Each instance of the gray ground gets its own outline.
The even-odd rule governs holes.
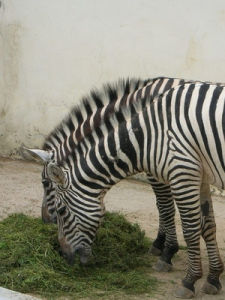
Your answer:
[[[34,216],[40,216],[40,211],[42,199],[42,195],[41,176],[42,166],[32,162],[18,161],[1,158],[0,163],[0,220],[12,213],[19,212]],[[151,189],[147,183],[139,182],[130,179],[122,181],[111,189],[107,194],[105,198],[106,209],[110,211],[119,211],[125,214],[130,221],[139,223],[142,228],[146,231],[146,234],[152,238],[155,238],[158,226],[158,215],[155,203],[155,198]],[[175,299],[172,295],[177,283],[179,283],[181,279],[184,275],[184,271],[186,266],[186,251],[179,251],[174,262],[173,272],[167,273],[160,273],[154,272],[154,276],[163,282],[158,293],[156,294],[154,299]],[[223,261],[225,257],[225,240],[223,232],[225,229],[225,197],[214,196],[213,200],[217,226],[217,238]],[[200,290],[207,273],[207,258],[205,248],[202,242],[202,257],[204,272],[205,276],[196,284],[196,295],[195,299],[210,299],[225,300],[225,274],[221,276],[222,284],[224,288],[219,295],[213,296],[203,295]],[[180,223],[179,215],[177,214],[176,219],[178,236],[180,245],[184,245]],[[144,296],[131,298],[134,299],[148,299]]]

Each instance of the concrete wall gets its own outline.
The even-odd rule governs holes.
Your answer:
[[[75,0],[0,0],[0,103],[0,155],[8,155],[15,154],[18,147],[23,143],[30,147],[41,146],[44,137],[65,114],[73,104],[78,103],[80,96],[89,91],[93,86],[100,87],[102,83],[126,76],[140,76],[144,78],[162,75],[194,79],[217,81],[225,82],[225,0],[191,0],[187,1],[175,0]]]

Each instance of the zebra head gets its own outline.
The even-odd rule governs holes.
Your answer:
[[[43,162],[44,164],[42,175],[42,184],[44,192],[42,204],[42,219],[44,223],[57,223],[57,217],[55,209],[55,183],[51,180],[47,174],[47,167],[50,161],[52,162],[55,161],[54,155],[54,151],[48,151],[37,149],[31,149],[25,148],[25,150],[29,152],[33,157],[37,158]]]
[[[58,238],[62,254],[71,265],[74,261],[75,254],[79,254],[81,263],[85,264],[88,260],[92,253],[91,248],[97,230],[104,214],[104,210],[103,199],[104,195],[103,191],[94,193],[89,190],[87,186],[85,191],[83,188],[87,182],[83,182],[81,178],[75,178],[70,170],[72,166],[64,165],[58,165],[52,157],[46,155],[42,152],[40,158],[45,162],[44,169],[42,173],[42,181],[44,186],[44,190],[51,196],[52,195],[53,208],[56,215],[58,227]],[[42,209],[42,218],[46,216],[43,215],[44,209],[44,201],[48,201],[46,203],[49,212],[51,198],[44,198]],[[37,155],[41,154],[38,151]]]
[[[82,182],[79,178],[74,178],[70,169],[68,166],[60,166],[54,163],[47,163],[47,176],[55,183],[55,208],[57,216],[58,230],[58,238],[62,254],[69,264],[73,264],[76,253],[80,256],[80,261],[82,264],[86,264],[92,253],[91,247],[102,218],[104,214],[103,193],[92,194],[86,191],[81,188]]]

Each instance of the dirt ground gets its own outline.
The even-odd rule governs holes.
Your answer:
[[[18,212],[34,216],[40,216],[42,197],[41,175],[42,167],[36,163],[23,161],[0,158],[0,220],[6,217],[10,214]],[[156,208],[154,195],[150,187],[147,183],[136,181],[130,179],[122,181],[111,189],[107,194],[105,198],[105,203],[107,211],[119,211],[126,215],[130,221],[138,223],[145,230],[147,235],[153,239],[156,235],[158,226],[158,213]],[[173,291],[184,275],[184,271],[186,266],[186,250],[181,250],[176,256],[174,260],[173,270],[168,273],[161,273],[153,272],[153,275],[159,279],[162,283],[158,291],[152,300],[168,299],[169,300],[175,299],[173,295]],[[225,258],[225,239],[224,235],[225,225],[225,197],[215,196],[213,198],[214,208],[217,226],[217,238],[223,262]],[[205,295],[201,293],[201,287],[205,279],[207,272],[207,257],[205,248],[202,242],[202,257],[204,277],[196,283],[196,295],[195,299],[210,299],[225,300],[225,273],[221,277],[223,288],[219,295],[213,296]],[[182,235],[179,216],[177,212],[176,219],[178,238],[180,245],[185,245]],[[133,297],[130,299],[149,299],[143,295],[140,297]]]

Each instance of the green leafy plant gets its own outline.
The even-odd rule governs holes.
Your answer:
[[[152,258],[148,253],[150,242],[145,236],[138,225],[129,223],[122,215],[115,213],[107,213],[101,226],[97,234],[93,247],[93,256],[88,265],[84,266],[80,265],[78,258],[73,266],[69,266],[64,259],[60,256],[58,251],[59,247],[57,239],[57,227],[54,225],[44,225],[40,219],[26,216],[22,214],[12,215],[0,223],[0,286],[26,293],[30,293],[43,296],[54,299],[61,296],[80,298],[81,297],[94,297],[101,293],[102,297],[118,291],[127,294],[150,293],[156,288],[157,282],[150,274],[151,270]]]

